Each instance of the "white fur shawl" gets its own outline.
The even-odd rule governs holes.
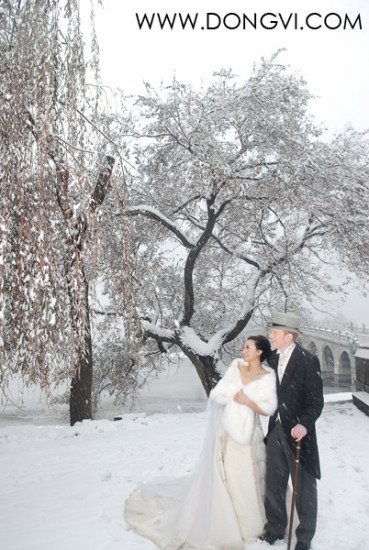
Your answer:
[[[258,405],[258,407],[268,415],[272,415],[275,411],[277,407],[276,384],[276,378],[274,370],[264,365],[262,366],[268,373],[251,382],[246,385],[242,383],[241,373],[238,367],[238,362],[245,363],[242,359],[235,359],[225,373],[223,377],[213,389],[210,394],[209,398],[220,404],[225,405],[222,420],[222,424],[227,433],[231,436],[233,440],[242,445],[250,444],[253,435],[254,423],[254,411],[248,406],[237,403],[232,399],[241,388],[247,396]]]

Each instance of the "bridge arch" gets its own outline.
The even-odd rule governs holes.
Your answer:
[[[339,358],[338,378],[338,382],[341,384],[346,384],[351,385],[351,363],[349,354],[346,351],[342,351]]]
[[[334,368],[335,364],[334,357],[331,347],[328,345],[323,346],[322,363],[322,374],[323,382],[328,383],[334,383]]]
[[[317,356],[318,356],[318,349],[314,341],[310,341],[308,344],[307,349],[313,354]]]
[[[325,327],[313,326],[302,326],[302,346],[318,357],[321,367],[323,382],[326,387],[339,386],[346,389],[355,384],[356,377],[354,356],[356,349],[355,342],[356,334],[351,330],[347,330],[329,329]]]

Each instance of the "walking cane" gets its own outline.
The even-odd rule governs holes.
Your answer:
[[[292,483],[293,483],[293,488],[291,505],[290,520],[289,524],[288,541],[287,550],[290,550],[291,546],[292,534],[293,522],[294,512],[296,497],[296,493],[298,478],[298,472],[300,460],[301,441],[296,443],[295,457],[294,472]]]

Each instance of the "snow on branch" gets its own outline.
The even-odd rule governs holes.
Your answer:
[[[223,342],[224,336],[228,330],[222,330],[217,332],[207,341],[202,340],[196,333],[194,329],[188,326],[184,326],[181,331],[179,335],[181,341],[184,346],[193,351],[201,356],[211,356],[217,353],[221,346]]]
[[[248,287],[247,298],[238,317],[233,324],[234,325],[228,327],[225,331],[225,336],[223,340],[223,344],[229,343],[237,337],[244,329],[247,325],[251,318],[254,312],[256,305],[255,295],[256,289],[262,277],[259,271],[256,271],[250,278],[248,282]]]
[[[175,343],[175,334],[173,330],[165,329],[148,321],[144,320],[141,323],[142,327],[145,332],[146,336],[150,337],[154,339],[171,343]]]
[[[241,260],[254,267],[258,269],[260,269],[260,267],[259,263],[252,259],[244,255],[232,250],[224,244],[222,242],[217,236],[213,235],[212,236],[212,237],[225,252],[230,255]]]
[[[158,210],[148,205],[140,205],[134,206],[127,209],[127,214],[133,216],[137,215],[141,215],[159,222],[165,227],[171,231],[181,242],[186,248],[192,249],[195,243],[190,240],[186,236],[178,226],[171,220],[163,214]]]

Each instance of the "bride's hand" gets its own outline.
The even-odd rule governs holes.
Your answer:
[[[249,405],[250,400],[243,391],[242,389],[235,394],[234,399],[237,403],[245,405]]]

